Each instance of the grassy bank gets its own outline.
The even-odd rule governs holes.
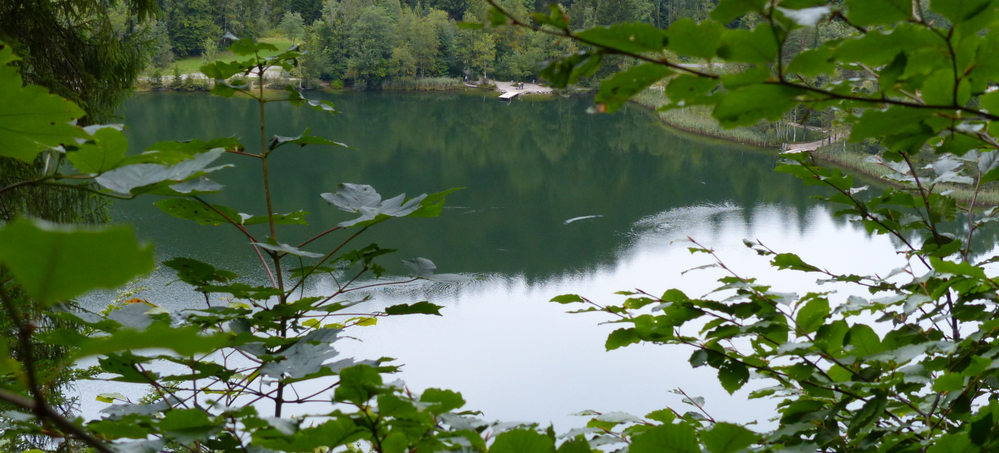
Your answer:
[[[423,92],[442,91],[455,91],[462,90],[466,88],[461,79],[446,77],[430,77],[428,78],[414,78],[392,79],[387,80],[382,83],[381,89],[387,91],[419,91]]]
[[[147,67],[141,76],[152,77],[158,72],[163,75],[171,75],[175,73],[184,74],[199,72],[201,65],[205,64],[207,60],[202,56],[190,56],[173,61],[170,65],[164,68]],[[283,37],[270,37],[268,38],[260,38],[259,42],[269,43],[277,47],[278,51],[270,51],[260,52],[263,57],[272,56],[285,51],[289,49],[293,43],[289,40]],[[226,50],[227,51],[219,51],[213,60],[227,60],[237,59],[236,55]]]

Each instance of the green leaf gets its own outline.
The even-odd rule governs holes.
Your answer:
[[[340,383],[334,393],[334,397],[335,401],[344,402],[352,402],[358,404],[364,404],[377,394],[381,393],[382,379],[378,372],[375,368],[365,365],[358,365],[341,370],[340,375]]]
[[[819,48],[806,50],[800,53],[793,58],[787,67],[785,72],[791,74],[797,74],[807,77],[813,77],[822,74],[832,74],[836,71],[835,62],[835,56],[833,50],[825,45]]]
[[[177,218],[194,221],[201,225],[210,225],[215,226],[232,222],[239,224],[240,219],[239,215],[234,209],[219,205],[213,205],[211,208],[200,202],[189,198],[165,198],[152,203],[158,208],[165,213]]]
[[[715,424],[708,430],[703,433],[701,438],[708,452],[713,453],[735,453],[759,441],[760,436],[746,428],[741,426],[729,423],[722,422]]]
[[[969,28],[969,31],[976,31],[988,24],[989,19],[995,19],[997,5],[991,0],[931,0],[930,5],[931,9],[947,18],[952,24],[959,28]]]
[[[306,216],[310,213],[306,211],[296,211],[288,213],[274,213],[272,217],[275,224],[286,225],[309,225]],[[271,218],[265,215],[251,215],[243,213],[239,213],[237,219],[244,225],[249,225],[266,224],[270,222]]]
[[[113,288],[124,284],[137,276],[151,271],[154,263],[152,246],[138,244],[130,226],[94,227],[55,225],[45,221],[19,218],[0,229],[0,263],[6,265],[29,294],[43,304],[67,300],[98,288]]]
[[[111,127],[103,127],[94,131],[90,141],[81,145],[77,150],[66,153],[66,157],[79,172],[90,174],[99,174],[114,168],[124,159],[128,146],[127,140],[121,131]]]
[[[935,72],[924,81],[922,88],[922,95],[923,99],[927,104],[934,105],[952,105],[955,103],[954,90],[955,83],[953,71],[949,69],[944,69]]]
[[[584,303],[585,301],[581,296],[574,294],[564,294],[552,298],[550,301],[561,304],[578,303]]]
[[[374,188],[368,185],[347,183],[342,183],[336,193],[324,193],[320,196],[329,203],[334,205],[344,211],[361,214],[357,218],[339,223],[340,227],[366,226],[377,223],[390,217],[404,217],[417,211],[421,206],[421,202],[428,196],[424,194],[408,199],[402,194],[387,200],[382,200],[381,195],[376,192]]]
[[[673,72],[668,68],[658,64],[647,63],[634,66],[611,77],[601,82],[600,88],[595,98],[595,102],[604,107],[598,110],[611,113],[617,110],[632,97]]]
[[[741,363],[729,359],[718,368],[718,378],[724,389],[731,394],[740,389],[749,380],[749,371],[747,367]]]
[[[912,11],[912,4],[911,0],[846,0],[847,11],[846,16],[852,23],[861,26],[867,26],[881,24],[889,24],[907,20],[911,17]]]
[[[936,257],[931,257],[930,260],[931,265],[935,271],[955,275],[966,276],[981,279],[983,280],[987,278],[982,267],[966,262],[961,262],[957,263],[949,261]]]
[[[782,253],[774,256],[771,262],[774,266],[781,270],[790,269],[807,272],[811,272],[820,271],[820,269],[804,262],[799,256],[791,253]]]
[[[577,83],[580,77],[587,77],[593,75],[600,66],[602,58],[602,54],[595,52],[580,52],[564,58],[555,59],[544,68],[539,74],[543,78],[547,79],[554,88],[565,88],[570,85]]]
[[[871,327],[864,324],[855,324],[848,332],[845,339],[848,344],[854,347],[854,355],[859,356],[866,356],[876,354],[881,352],[885,349],[878,336]]]
[[[671,79],[665,89],[665,94],[673,104],[679,107],[690,105],[710,103],[709,96],[712,90],[716,88],[718,84],[717,80],[691,75],[684,74]]]
[[[663,50],[668,44],[668,36],[666,32],[650,24],[644,23],[626,23],[604,27],[597,27],[579,32],[575,35],[585,43],[603,48],[619,51],[638,54]]]
[[[945,435],[935,439],[933,443],[926,451],[928,453],[963,453],[977,451],[984,451],[989,449],[983,449],[973,445],[967,433],[963,432],[959,432]]]
[[[681,18],[670,25],[667,31],[670,50],[678,54],[706,59],[714,58],[719,47],[725,29],[715,21],[704,21],[699,24],[688,18]]]
[[[9,63],[16,59],[11,46],[0,43],[0,100],[0,144],[0,157],[8,157],[31,163],[38,154],[47,149],[64,144],[75,144],[75,138],[85,137],[83,130],[73,124],[78,119],[84,116],[84,111],[70,101],[50,93],[44,88],[32,85],[22,86],[22,81],[17,68]]]
[[[80,358],[98,355],[107,355],[114,352],[136,350],[146,348],[161,348],[173,351],[181,355],[188,356],[198,353],[215,351],[229,344],[229,336],[221,334],[207,336],[202,334],[202,329],[196,326],[172,327],[162,322],[155,322],[144,330],[137,330],[129,328],[122,328],[110,335],[99,337],[86,337],[80,334],[74,342],[77,347],[74,351],[73,357]]]
[[[589,442],[582,438],[577,438],[565,442],[557,448],[557,453],[590,453],[594,451],[590,446]]]
[[[936,392],[946,392],[959,391],[965,389],[965,377],[960,373],[947,373],[935,379],[931,389]]]
[[[286,376],[294,379],[301,378],[320,371],[323,367],[323,363],[339,355],[332,345],[336,340],[340,331],[336,329],[317,329],[298,339],[288,347],[279,353],[275,354],[275,358],[264,363],[259,369],[260,375],[279,379]]]
[[[167,186],[177,187],[176,192],[185,193],[190,193],[182,183],[221,169],[230,167],[232,165],[223,165],[209,168],[208,166],[226,152],[222,148],[217,148],[197,155],[173,165],[168,165],[145,163],[121,166],[105,173],[94,179],[98,184],[112,191],[123,194],[131,194],[137,189],[155,185],[165,181]]]
[[[199,409],[176,409],[165,412],[163,419],[159,423],[159,428],[163,430],[169,438],[184,443],[203,440],[216,433],[220,428],[220,424],[211,420],[205,412]]]
[[[181,280],[191,285],[198,286],[214,282],[224,283],[232,280],[236,278],[237,274],[229,271],[217,269],[209,264],[189,258],[178,257],[163,262],[162,264],[175,270]]]
[[[717,53],[719,57],[731,62],[741,62],[767,64],[772,62],[777,57],[778,44],[775,38],[775,30],[770,26],[765,24],[759,26],[752,30],[740,29],[726,30],[723,36],[722,44]]]
[[[274,428],[258,430],[253,433],[252,442],[254,446],[280,451],[295,452],[313,452],[325,447],[332,450],[339,446],[345,445],[361,438],[364,431],[363,427],[357,426],[351,419],[344,417],[340,417],[327,421],[317,426],[295,431],[289,434],[284,433]]]
[[[321,258],[325,255],[318,253],[310,252],[300,249],[289,244],[281,243],[276,243],[254,242],[253,245],[281,254],[286,254],[308,258]]]
[[[654,427],[634,436],[628,451],[632,453],[698,453],[702,451],[698,444],[695,430],[688,425],[671,424]]]
[[[420,402],[433,404],[430,409],[434,414],[440,414],[458,409],[465,405],[465,401],[460,393],[448,390],[429,388],[422,393],[420,397]]]
[[[799,334],[808,334],[816,331],[823,325],[830,312],[828,300],[821,298],[811,299],[804,307],[799,310],[796,318],[796,322]]]
[[[882,394],[878,394],[867,401],[854,415],[850,420],[848,432],[852,435],[856,435],[885,415],[885,410],[888,405],[888,399]]]
[[[489,453],[555,453],[555,448],[553,440],[543,434],[537,432],[532,430],[522,429],[517,429],[502,433],[496,437],[495,441],[489,449]]]
[[[802,94],[798,89],[781,85],[765,84],[756,84],[739,88],[723,95],[712,113],[724,127],[750,126],[762,119],[776,120],[780,119],[783,113],[798,105],[800,101],[798,97]]]
[[[444,307],[425,301],[421,301],[414,304],[402,304],[390,306],[385,309],[385,313],[389,315],[423,314],[441,316],[441,315],[439,310]]]
[[[267,51],[275,52],[279,50],[275,45],[264,42],[257,42],[251,38],[244,38],[235,41],[231,44],[228,50],[234,54],[242,56],[251,55]]]
[[[762,12],[766,0],[720,0],[715,8],[710,12],[710,17],[722,23],[726,23],[731,22],[750,12]]]
[[[269,144],[269,149],[272,151],[282,146],[289,144],[294,144],[303,147],[312,144],[337,146],[350,149],[348,145],[319,136],[313,136],[308,134],[309,130],[308,127],[303,133],[295,137],[273,136]]]
[[[634,329],[618,329],[609,334],[605,343],[605,347],[608,351],[636,343],[640,342],[641,338]]]

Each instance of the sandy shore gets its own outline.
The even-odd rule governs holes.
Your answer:
[[[551,88],[531,83],[524,83],[522,88],[520,88],[520,82],[515,83],[498,81],[493,81],[498,91],[502,93],[511,92],[518,92],[522,94],[549,94],[553,91]]]

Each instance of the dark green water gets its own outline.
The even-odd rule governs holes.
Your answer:
[[[603,341],[614,326],[598,325],[604,317],[565,315],[566,307],[546,302],[559,293],[577,293],[608,304],[621,302],[615,291],[640,288],[656,294],[674,286],[696,296],[713,290],[718,273],[682,271],[711,262],[709,256],[688,254],[684,240],[688,235],[715,249],[731,268],[775,285],[781,291],[815,291],[815,277],[773,272],[764,260],[742,246],[742,239],[759,240],[778,251],[798,251],[805,260],[838,272],[875,273],[898,267],[894,245],[833,217],[809,197],[815,193],[790,176],[774,173],[774,153],[679,136],[665,129],[645,111],[633,107],[609,116],[586,115],[587,99],[517,100],[507,103],[490,96],[349,93],[329,97],[343,113],[334,117],[285,105],[271,105],[267,112],[269,133],[292,136],[306,130],[350,144],[354,150],[318,147],[283,148],[271,159],[276,211],[309,210],[310,227],[287,227],[281,235],[282,242],[294,243],[350,217],[321,200],[319,193],[334,191],[340,182],[371,184],[385,196],[465,188],[447,198],[449,207],[439,219],[405,219],[380,225],[360,241],[400,249],[399,258],[422,256],[433,259],[444,273],[488,274],[483,278],[377,294],[372,304],[427,299],[444,306],[443,317],[390,317],[371,327],[351,330],[353,341],[337,343],[344,355],[365,358],[389,356],[406,365],[398,376],[415,389],[442,387],[461,391],[472,409],[483,410],[487,419],[553,422],[560,431],[586,423],[567,414],[586,409],[643,413],[666,406],[683,407],[673,388],[708,397],[708,410],[743,423],[773,414],[767,402],[746,403],[744,394],[727,395],[710,372],[687,366],[688,350],[637,345],[605,353]],[[159,140],[237,136],[251,149],[259,146],[255,103],[200,95],[146,94],[133,97],[123,111],[134,153]],[[190,256],[261,278],[244,238],[229,227],[203,227],[161,214],[148,198],[116,205],[117,218],[134,223],[140,235],[155,242],[160,257]],[[210,200],[253,214],[265,212],[258,161],[227,155],[237,167],[214,174],[228,188]],[[175,310],[201,301],[170,283],[175,277],[163,269],[150,278],[148,299]],[[309,245],[312,251],[324,251],[332,242]],[[331,283],[319,281],[313,291],[321,291]]]
[[[809,192],[794,178],[772,172],[776,156],[744,147],[688,139],[670,132],[644,111],[633,107],[614,115],[586,115],[587,99],[523,100],[505,102],[483,96],[352,93],[328,96],[342,113],[333,117],[309,109],[274,103],[267,108],[268,134],[294,136],[305,130],[349,144],[354,150],[318,146],[283,148],[271,158],[276,212],[306,209],[312,226],[286,228],[282,241],[294,243],[349,217],[320,199],[319,193],[335,191],[338,182],[370,183],[385,197],[403,192],[412,195],[455,187],[465,188],[448,198],[448,208],[439,219],[404,220],[381,226],[362,240],[401,250],[399,257],[424,256],[434,260],[442,272],[502,273],[537,280],[562,273],[591,270],[610,263],[619,249],[628,242],[635,222],[652,214],[694,205],[734,205],[750,220],[757,206],[777,204],[789,207],[799,219],[812,204]],[[131,98],[123,112],[134,153],[159,140],[237,136],[250,150],[259,148],[256,103],[201,95],[143,94]],[[146,199],[119,205],[118,216],[138,224],[141,233],[159,243],[161,256],[192,256],[238,268],[231,257],[250,258],[241,236],[223,227],[205,227],[163,216]],[[210,200],[250,213],[265,213],[257,160],[227,156],[237,167],[217,173],[214,179],[228,186],[225,191]],[[569,223],[565,221],[584,216],[599,216]]]

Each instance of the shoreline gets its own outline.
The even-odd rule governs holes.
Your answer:
[[[550,98],[556,94],[552,88],[537,84],[524,82],[522,87],[516,82],[505,82],[489,80],[481,84],[468,84],[455,77],[456,84],[421,83],[422,79],[405,80],[406,87],[400,88],[401,84],[395,84],[392,88],[378,90],[388,92],[440,92],[482,94],[489,92],[502,94],[511,92],[537,99]],[[832,146],[840,143],[846,137],[838,133],[836,139],[829,145],[812,146],[806,150],[817,160],[869,181],[897,188],[901,186],[883,178],[886,171],[860,162],[865,156],[848,150],[831,151]],[[772,143],[743,137],[733,132],[741,129],[710,129],[685,125],[657,113],[655,105],[631,98],[630,102],[654,115],[660,124],[674,131],[702,138],[757,148],[763,151],[779,154],[782,148]],[[146,78],[132,87],[134,92],[156,92],[205,93],[211,90],[212,81],[204,77],[183,77],[180,86],[158,86]],[[983,189],[979,194],[977,204],[993,206],[999,205],[999,190]],[[972,199],[970,190],[959,187],[947,187],[959,201],[968,202]],[[317,87],[306,89],[329,93],[351,90],[343,88],[332,88],[328,82],[320,82]],[[780,145],[790,147],[794,145],[811,145],[819,142],[788,142]],[[293,82],[289,79],[270,78],[270,83]]]

